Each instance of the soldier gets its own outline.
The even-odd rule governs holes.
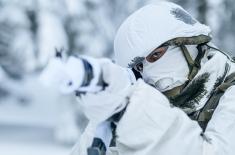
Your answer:
[[[109,146],[115,146],[116,153],[122,155],[167,155],[171,154],[180,155],[232,155],[235,151],[235,115],[235,105],[232,103],[235,102],[235,89],[234,85],[235,75],[235,69],[234,60],[228,55],[216,48],[211,41],[211,31],[209,27],[200,23],[181,7],[173,3],[167,2],[158,2],[146,6],[138,10],[125,20],[118,30],[114,43],[114,48],[116,59],[116,65],[106,59],[95,60],[97,59],[83,58],[96,70],[100,65],[103,81],[107,84],[104,89],[95,93],[90,93],[80,94],[78,98],[79,102],[83,107],[84,112],[89,120],[89,124],[80,140],[74,148],[73,154],[86,155],[90,146],[100,147],[94,142],[101,141],[107,154],[115,154],[111,150]],[[71,66],[76,66],[76,63],[70,63],[70,71],[71,75],[77,75],[77,80],[80,74],[74,74],[75,70],[71,71]],[[87,91],[94,88],[90,86],[86,86],[87,89],[74,88]],[[73,78],[73,83],[79,83]]]

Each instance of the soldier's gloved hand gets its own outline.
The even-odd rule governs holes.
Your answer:
[[[130,92],[131,92],[131,88],[132,84],[136,81],[135,77],[133,73],[130,69],[126,68],[124,68],[113,63],[108,59],[99,59],[99,65],[101,66],[102,78],[103,80],[107,85],[104,90],[101,91],[96,93],[89,93],[81,94],[78,98],[78,100],[81,104],[83,108],[85,114],[90,121],[90,122],[99,123],[104,121],[114,114],[120,111],[126,106],[128,97]]]

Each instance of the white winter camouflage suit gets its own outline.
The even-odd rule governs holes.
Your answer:
[[[148,71],[142,73],[143,79],[139,80],[132,85],[124,78],[129,75],[120,73],[125,69],[104,60],[103,65],[104,78],[109,77],[108,82],[115,80],[105,91],[95,95],[88,94],[80,99],[87,103],[83,104],[85,113],[90,120],[90,123],[77,145],[74,148],[73,155],[86,155],[86,148],[90,146],[96,130],[97,126],[118,111],[117,109],[122,109],[126,106],[125,113],[117,124],[116,133],[117,138],[116,140],[117,146],[115,148],[120,155],[215,155],[233,155],[235,151],[235,86],[230,87],[221,98],[217,107],[205,131],[203,137],[201,128],[196,121],[191,120],[183,110],[179,108],[171,106],[169,100],[157,89],[148,84]],[[163,43],[173,38],[196,36],[201,34],[210,35],[210,29],[206,26],[198,22],[194,19],[190,19],[185,21],[180,19],[180,16],[169,14],[173,7],[183,9],[177,5],[167,2],[163,2],[145,6],[129,17],[120,28],[117,34],[114,45],[117,62],[120,66],[126,67],[129,62],[136,56],[145,56],[151,51]],[[195,77],[196,78],[205,73],[209,73],[209,79],[205,84],[205,88],[207,92],[199,101],[197,105],[197,109],[202,108],[208,99],[208,96],[212,91],[218,77],[224,74],[227,76],[235,71],[235,66],[226,55],[215,50],[208,50],[204,58],[201,63],[202,68]],[[155,79],[167,77],[171,77],[173,82],[171,83],[174,87],[184,83],[187,79],[188,71],[187,64],[179,50],[175,48],[166,52],[161,59],[154,64],[155,66],[159,65],[158,75]],[[191,52],[193,59],[198,54],[194,47],[190,46]],[[228,63],[229,69],[225,74],[225,67]],[[165,22],[165,26],[160,24]],[[97,101],[91,105],[92,101]],[[156,22],[152,19],[158,19]],[[126,100],[128,96],[128,103]],[[110,150],[107,151],[112,154]]]

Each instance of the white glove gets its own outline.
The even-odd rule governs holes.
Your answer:
[[[97,93],[87,93],[79,97],[78,100],[81,104],[84,109],[83,109],[85,114],[90,121],[95,123],[98,124],[104,121],[114,114],[120,111],[126,106],[127,102],[127,96],[128,98],[130,91],[131,93],[131,85],[136,81],[134,75],[132,71],[126,68],[124,68],[113,63],[108,59],[99,59],[99,63],[101,67],[103,81],[108,85],[104,90]]]

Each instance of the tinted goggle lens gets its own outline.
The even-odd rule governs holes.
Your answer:
[[[169,46],[162,46],[157,48],[149,54],[142,62],[137,63],[134,67],[135,70],[139,72],[142,72],[143,71],[143,67],[145,62],[146,61],[150,63],[153,63],[158,60],[164,55],[167,50]]]

